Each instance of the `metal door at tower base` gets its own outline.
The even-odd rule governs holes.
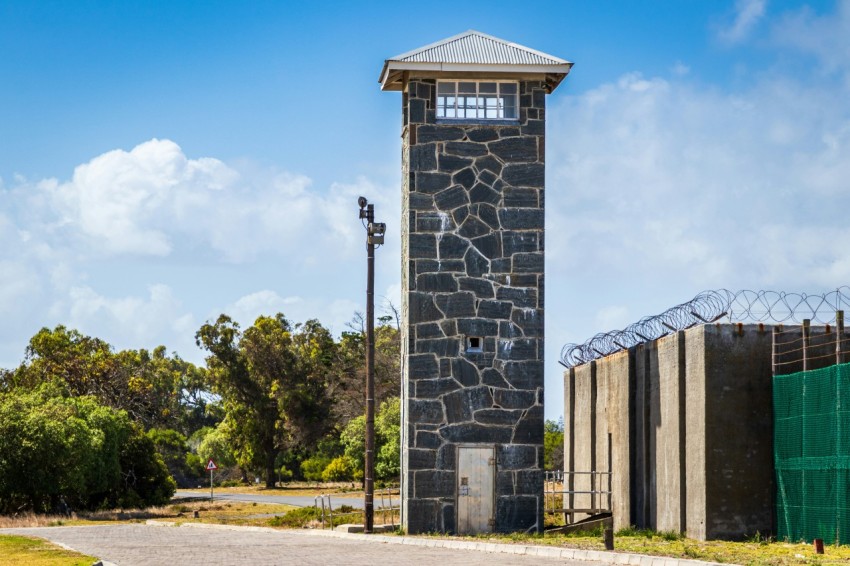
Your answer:
[[[457,534],[475,534],[493,532],[494,522],[495,478],[495,446],[466,446],[460,445],[457,449],[457,484],[456,488],[457,498],[456,514],[457,518]]]

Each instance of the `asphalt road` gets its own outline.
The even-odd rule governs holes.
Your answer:
[[[607,562],[574,561],[559,557],[509,554],[503,553],[505,545],[490,545],[494,551],[473,550],[458,548],[438,548],[408,537],[381,537],[366,535],[343,535],[312,531],[273,531],[268,529],[230,528],[210,525],[205,528],[156,526],[135,524],[104,526],[0,529],[0,533],[41,537],[120,566],[189,565],[207,566],[230,565],[303,565],[307,566],[352,565],[438,564],[442,566],[468,566],[480,564],[489,566],[576,565],[590,566]]]
[[[218,493],[214,492],[214,500],[236,501],[281,504],[303,507],[308,506],[313,506],[316,499],[312,496],[282,495],[276,495],[232,493]],[[335,509],[344,504],[360,509],[364,508],[364,500],[362,496],[356,497],[343,497],[332,494],[331,503]],[[189,498],[208,498],[208,493],[178,490],[175,494],[174,499]],[[380,496],[375,496],[375,503],[376,508],[381,506]],[[398,505],[398,500],[394,499],[394,504]]]

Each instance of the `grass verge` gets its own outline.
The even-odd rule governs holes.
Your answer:
[[[675,532],[661,532],[633,529],[624,529],[615,533],[615,551],[648,555],[747,565],[765,565],[778,566],[807,564],[826,565],[850,565],[850,546],[826,546],[824,555],[816,555],[812,544],[779,542],[757,536],[746,542],[714,541],[699,541],[686,538]],[[453,539],[563,547],[591,550],[604,550],[601,527],[593,531],[569,534],[535,534],[483,535],[476,537],[452,537]]]
[[[4,565],[13,566],[89,566],[96,561],[94,557],[63,549],[53,544],[43,540],[27,537],[11,535],[0,535],[0,556]]]

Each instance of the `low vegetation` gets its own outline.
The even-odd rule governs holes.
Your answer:
[[[53,544],[43,540],[20,536],[0,535],[0,556],[4,565],[9,566],[89,566],[96,561],[94,557],[63,549]]]
[[[758,536],[743,542],[719,541],[698,541],[686,538],[676,532],[661,532],[630,528],[615,532],[615,551],[630,553],[746,565],[773,565],[778,566],[808,564],[826,565],[850,563],[850,546],[826,546],[824,555],[816,555],[812,544],[779,542],[772,539]],[[483,535],[476,537],[464,537],[460,540],[484,540],[512,544],[530,544],[604,551],[601,527],[593,530],[568,534],[535,534]]]

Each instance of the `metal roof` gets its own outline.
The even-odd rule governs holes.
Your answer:
[[[546,78],[553,89],[568,74],[572,63],[563,59],[514,43],[473,30],[470,30],[460,34],[390,58],[385,61],[379,81],[384,90],[400,90],[403,72],[412,70],[454,72],[486,72],[499,74],[510,73],[538,73],[552,76]]]

